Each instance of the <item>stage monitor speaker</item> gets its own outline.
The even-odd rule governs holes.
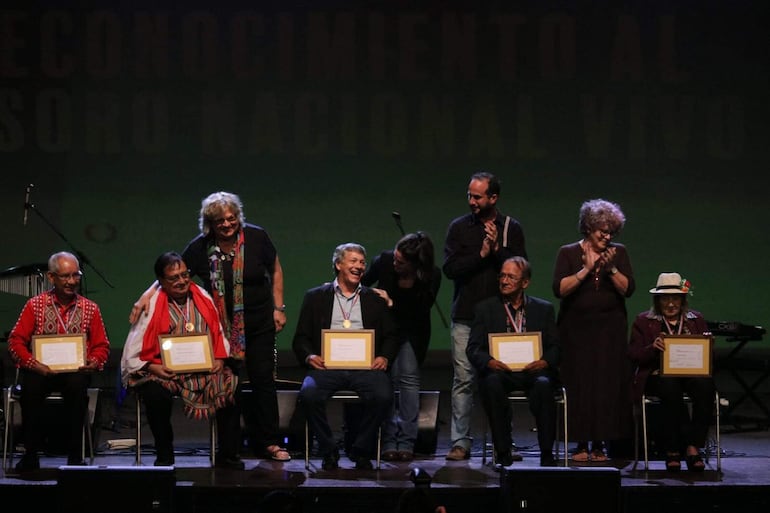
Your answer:
[[[508,513],[518,512],[541,513],[619,513],[621,497],[620,490],[620,470],[615,468],[593,467],[561,467],[547,468],[508,468],[502,469],[500,487],[502,511]]]
[[[438,413],[439,407],[440,391],[426,391],[420,391],[420,406],[418,422],[418,433],[415,445],[414,452],[418,454],[432,455],[436,454],[439,427],[438,422]]]
[[[302,411],[298,406],[297,401],[299,390],[290,390],[278,389],[277,398],[279,418],[279,434],[282,439],[282,445],[290,451],[304,451],[304,435],[305,417]],[[240,391],[242,414],[242,430],[245,441],[245,445],[253,449],[253,453],[262,457],[264,447],[257,447],[257,443],[254,428],[256,421],[256,408],[254,407],[255,395],[249,382],[239,385]]]
[[[420,391],[418,421],[418,431],[413,453],[425,455],[432,455],[436,453],[438,434],[438,415],[440,391]],[[346,452],[350,453],[356,429],[362,415],[362,404],[358,402],[345,402],[343,411],[345,428],[344,445]],[[398,407],[398,391],[394,397],[396,408]]]
[[[143,512],[162,513],[174,513],[174,490],[176,483],[175,471],[173,467],[111,466],[61,466],[58,471],[57,491],[61,513],[133,513]]]
[[[304,451],[305,416],[298,404],[298,400],[299,390],[278,390],[277,393],[279,416],[279,433],[283,440],[283,445],[291,451]]]

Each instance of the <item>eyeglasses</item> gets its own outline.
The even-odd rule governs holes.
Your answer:
[[[162,278],[170,283],[175,283],[178,281],[182,280],[186,280],[190,278],[190,273],[189,271],[185,271],[178,274]]]
[[[231,215],[225,218],[216,219],[213,221],[215,226],[219,227],[225,225],[225,223],[231,224],[235,224],[238,220],[239,219],[235,216]]]
[[[63,274],[54,272],[51,273],[60,279],[64,281],[68,281],[71,279],[77,281],[81,279],[83,275],[82,271],[79,271],[71,273],[67,274]]]
[[[610,231],[602,229],[598,229],[595,231],[599,232],[601,238],[603,238],[607,237],[611,238],[616,236],[617,232],[613,231]]]
[[[512,274],[503,273],[499,273],[498,277],[500,281],[508,280],[514,283],[518,282],[522,280],[522,277],[519,277]]]

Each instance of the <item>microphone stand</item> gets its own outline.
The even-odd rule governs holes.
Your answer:
[[[94,271],[110,288],[115,288],[94,265],[90,261],[86,256],[86,255],[76,248],[52,223],[39,211],[33,203],[27,203],[25,206],[29,208],[46,224],[71,248],[73,252],[78,258],[81,264],[90,266]],[[87,294],[85,276],[81,285],[81,292],[85,297]]]
[[[400,212],[392,211],[392,216],[400,232],[402,237],[406,235],[405,231],[402,224]],[[450,328],[445,317],[436,298],[434,298],[434,306],[445,328]]]

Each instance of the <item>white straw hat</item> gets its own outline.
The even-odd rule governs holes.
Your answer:
[[[658,278],[656,287],[648,291],[653,294],[689,294],[689,285],[686,280],[682,280],[680,273],[661,273]]]

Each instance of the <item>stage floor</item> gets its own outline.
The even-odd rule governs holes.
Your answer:
[[[540,501],[530,500],[529,504],[549,504],[555,507],[529,506],[526,511],[606,511],[597,507],[601,498],[613,494],[597,481],[594,488],[585,478],[597,469],[615,470],[619,475],[618,507],[607,510],[628,513],[658,511],[694,512],[715,511],[764,511],[770,504],[770,433],[766,430],[737,430],[723,425],[721,471],[716,471],[716,457],[712,456],[704,473],[666,472],[662,460],[650,461],[650,470],[644,471],[642,460],[636,466],[633,459],[616,457],[606,463],[564,463],[563,457],[557,469],[540,469],[533,422],[524,405],[516,406],[514,414],[514,440],[525,459],[509,467],[501,474],[488,463],[482,464],[482,442],[480,438],[474,442],[471,460],[461,462],[445,461],[444,456],[449,448],[446,399],[442,392],[435,453],[423,455],[408,463],[382,462],[381,470],[357,471],[343,453],[340,469],[330,472],[320,470],[320,460],[313,455],[310,470],[305,469],[303,451],[293,451],[293,461],[282,463],[263,459],[244,451],[245,471],[210,469],[206,423],[190,421],[175,413],[176,448],[172,508],[165,511],[246,513],[258,511],[258,503],[268,492],[278,489],[289,490],[302,499],[306,513],[394,512],[400,493],[414,485],[409,476],[418,467],[430,476],[432,493],[451,513],[484,511],[516,511],[526,509],[511,504],[502,476],[524,483],[540,483],[547,487]],[[66,511],[68,502],[77,503],[79,512],[96,511],[107,513],[137,512],[136,506],[127,509],[126,497],[145,494],[147,488],[140,473],[151,474],[154,470],[150,430],[143,426],[143,434],[142,467],[135,467],[134,449],[110,450],[107,440],[134,437],[133,427],[121,426],[119,421],[112,429],[100,429],[95,464],[87,468],[80,486],[65,491],[57,484],[61,472],[71,472],[72,468],[59,469],[67,462],[65,458],[51,455],[42,457],[40,471],[25,476],[1,475],[0,488],[4,498],[16,498],[24,504],[34,503]],[[99,477],[121,472],[123,481],[117,490],[110,489],[109,482]],[[89,509],[84,504],[99,503],[99,509]],[[149,510],[164,511],[157,504]],[[582,483],[576,491],[574,483]]]

